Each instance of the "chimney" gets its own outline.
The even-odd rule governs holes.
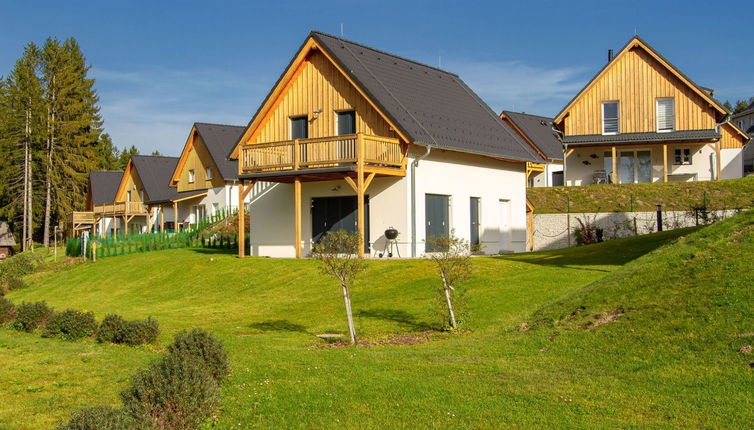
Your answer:
[[[614,58],[614,53],[613,49],[609,49],[608,52],[608,63],[612,61]]]

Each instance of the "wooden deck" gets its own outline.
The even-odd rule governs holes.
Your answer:
[[[269,172],[300,171],[304,174],[306,170],[321,168],[355,166],[361,158],[366,169],[372,168],[401,170],[405,167],[406,157],[398,139],[368,135],[359,133],[349,135],[302,139],[265,143],[245,144],[241,146],[241,174],[248,174]]]

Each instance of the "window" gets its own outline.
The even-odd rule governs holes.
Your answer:
[[[657,130],[659,132],[669,132],[674,130],[675,121],[674,100],[673,98],[659,98],[657,101],[656,108]]]
[[[336,118],[337,124],[337,135],[345,135],[352,134],[356,133],[356,116],[355,111],[344,111],[342,112],[337,112]]]
[[[207,180],[211,180],[213,179],[212,174],[212,169],[209,167],[207,167],[206,170],[206,178]]]
[[[617,170],[619,183],[645,183],[652,182],[652,167],[651,152],[647,150],[639,151],[620,151],[618,158],[618,166]]]
[[[741,129],[745,128],[744,127],[744,120],[739,120],[738,123],[738,127]]]
[[[125,200],[129,202],[132,201],[131,195],[131,191],[129,189],[127,192],[127,200]]]
[[[691,158],[691,153],[689,148],[676,148],[674,155],[674,165],[692,165]]]
[[[195,181],[195,173],[193,169],[190,169],[188,172],[188,182],[190,183],[194,183]]]
[[[615,134],[619,133],[619,102],[603,102],[602,106],[603,126],[603,134]]]
[[[612,183],[613,164],[612,161],[612,151],[605,151],[603,154],[603,167],[606,174],[606,183]]]
[[[300,117],[294,117],[290,118],[291,128],[291,139],[304,139],[308,138],[308,119],[305,115]]]

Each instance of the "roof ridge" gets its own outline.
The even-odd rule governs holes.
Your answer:
[[[553,121],[553,118],[551,117],[541,115],[531,114],[523,112],[520,112],[512,111],[505,110],[501,113],[508,114],[514,114],[527,116],[545,119],[552,121]]]
[[[155,155],[137,154],[133,154],[135,155],[131,155],[131,157],[135,157],[152,158],[165,158],[178,159],[179,157],[170,156],[162,155]]]
[[[214,126],[231,127],[244,128],[247,127],[242,125],[224,124],[218,123],[198,122],[194,122],[194,125],[209,125]]]
[[[319,31],[315,30],[311,30],[310,35],[316,34],[328,37],[357,46],[379,53],[386,55],[411,63],[425,67],[440,72],[456,77],[460,76],[455,73],[411,59],[369,46],[340,37]]]

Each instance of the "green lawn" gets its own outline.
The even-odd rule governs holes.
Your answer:
[[[749,208],[754,206],[754,176],[730,180],[671,183],[611,184],[590,185],[574,187],[543,187],[527,189],[527,197],[534,207],[535,213],[567,213],[570,198],[570,213],[646,211],[655,211],[657,203],[663,205],[664,210],[689,211],[704,204],[705,198],[709,209],[730,209]]]
[[[434,330],[440,321],[433,269],[429,261],[373,261],[352,294],[357,330],[363,342],[378,346],[326,348],[316,333],[346,331],[339,285],[318,272],[316,261],[251,258],[241,260],[226,254],[196,250],[176,250],[109,258],[98,262],[62,268],[28,278],[29,288],[8,294],[13,302],[44,300],[59,309],[70,307],[94,311],[99,318],[112,311],[130,318],[157,317],[163,331],[158,347],[141,348],[101,345],[89,340],[73,343],[0,329],[0,399],[0,428],[48,428],[78,406],[118,402],[117,394],[128,382],[128,376],[156,356],[177,330],[196,326],[206,328],[225,342],[235,370],[223,389],[222,408],[213,428],[556,428],[670,427],[743,428],[754,420],[751,391],[754,371],[747,366],[754,358],[736,352],[754,330],[752,275],[746,263],[754,250],[754,231],[735,232],[754,222],[754,214],[747,213],[708,228],[661,233],[565,250],[474,259],[475,278],[463,285],[462,334],[439,333]],[[620,308],[626,313],[614,322],[591,329],[581,329],[599,313]],[[428,342],[406,345],[407,341],[428,338]],[[525,322],[531,329],[518,329]]]

